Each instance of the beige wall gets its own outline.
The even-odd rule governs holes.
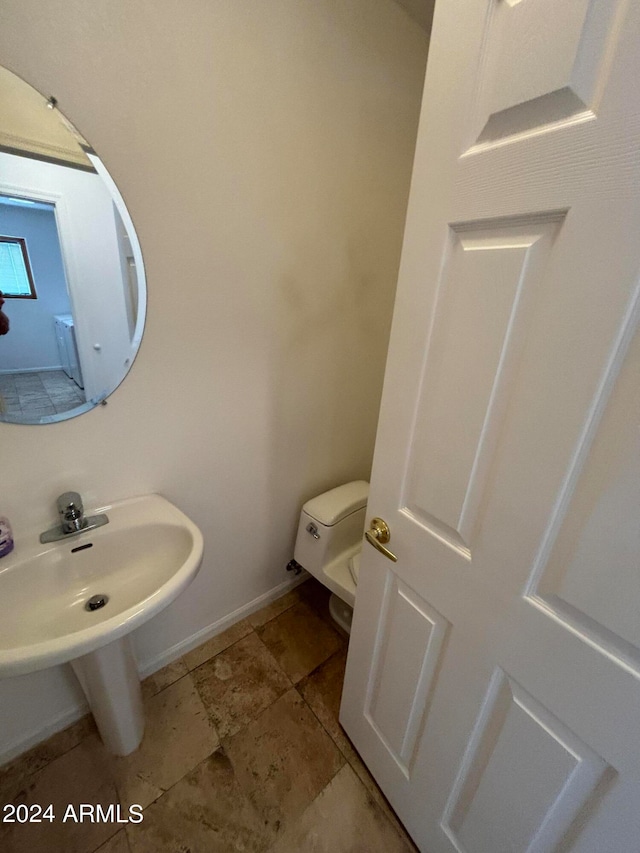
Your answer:
[[[140,661],[148,668],[172,647],[284,582],[301,501],[346,480],[369,475],[426,54],[425,34],[392,0],[191,0],[187,2],[108,0],[4,0],[0,55],[6,65],[45,93],[50,93],[102,157],[124,196],[141,239],[149,286],[149,316],[140,354],[129,376],[105,407],[63,424],[38,427],[0,425],[0,511],[12,519],[19,549],[21,531],[52,524],[55,495],[69,487],[83,492],[87,506],[157,490],[189,514],[204,530],[205,560],[199,577],[175,604],[136,635]],[[0,683],[2,751],[74,712],[78,702],[66,667]]]

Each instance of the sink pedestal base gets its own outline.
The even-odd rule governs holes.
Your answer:
[[[142,739],[144,728],[144,719],[140,681],[129,638],[125,636],[71,662],[89,704],[102,740],[109,751],[117,755],[126,755],[136,750]]]

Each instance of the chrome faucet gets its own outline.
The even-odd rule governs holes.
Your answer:
[[[46,543],[60,540],[107,524],[109,520],[107,514],[100,514],[95,516],[85,517],[82,499],[79,493],[73,491],[69,491],[60,495],[57,500],[57,508],[61,523],[46,531],[40,535],[40,543]]]
[[[58,512],[61,518],[61,527],[64,533],[68,534],[80,531],[86,527],[88,523],[84,515],[84,509],[81,497],[77,492],[71,491],[64,493],[57,498],[57,506]]]

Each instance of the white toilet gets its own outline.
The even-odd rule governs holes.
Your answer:
[[[332,617],[345,631],[350,632],[365,522],[369,485],[366,481],[353,481],[326,492],[306,502],[301,511],[293,559],[332,592],[329,604]]]

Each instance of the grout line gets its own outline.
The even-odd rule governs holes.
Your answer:
[[[346,764],[350,764],[348,758],[336,740],[331,733],[326,727],[313,708],[305,698],[296,686],[297,691],[304,703],[309,709],[323,730],[328,736],[343,758]]]
[[[224,652],[229,650],[248,637],[252,633],[256,633],[252,626],[249,626],[251,630],[241,637],[225,646],[205,660],[190,668],[189,667],[185,660],[186,655],[196,650],[201,647],[197,647],[184,655],[183,657],[177,660],[184,660],[187,667],[187,674],[191,674],[197,671]],[[204,641],[206,642],[200,645],[205,645],[208,641]],[[216,636],[223,636],[220,634]]]
[[[287,679],[291,687],[295,688],[296,684],[289,675],[284,669],[263,640],[258,631],[254,629],[254,632],[262,646],[277,667],[284,675]]]
[[[359,754],[337,718],[336,721],[349,745],[362,764],[365,770],[369,775],[386,806],[386,810],[375,799],[354,765],[339,743],[328,729],[310,704],[296,686],[299,694],[318,722],[337,748],[346,762],[341,769],[348,765],[362,786],[367,796],[395,830],[400,834],[404,841],[410,845],[409,849],[418,852],[406,829],[395,812]],[[324,663],[320,664],[305,678],[309,677],[341,651],[341,649],[329,657]]]

